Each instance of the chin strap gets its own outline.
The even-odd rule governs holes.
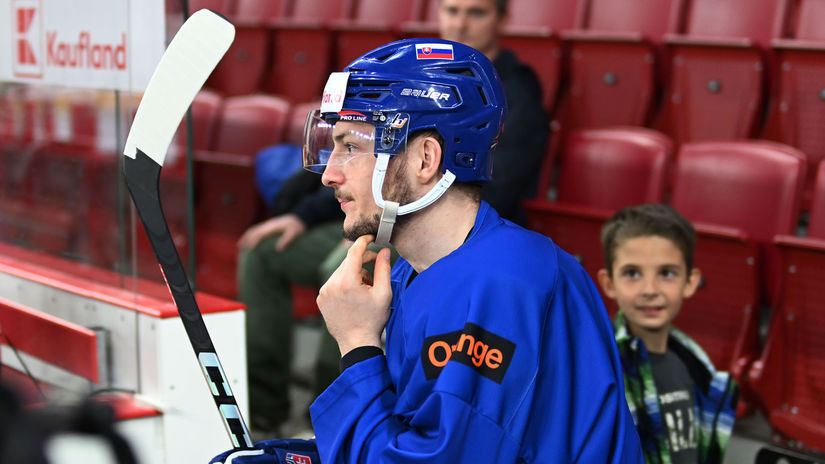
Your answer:
[[[396,219],[399,207],[398,203],[390,201],[386,201],[382,213],[375,242],[376,245],[383,248],[389,245],[390,238]]]
[[[372,178],[372,192],[375,203],[383,209],[375,242],[380,247],[387,247],[397,215],[409,214],[429,206],[442,196],[455,180],[455,174],[447,170],[437,184],[425,195],[412,203],[401,205],[395,202],[383,200],[382,189],[385,178],[389,160],[392,155],[381,153],[378,155]]]

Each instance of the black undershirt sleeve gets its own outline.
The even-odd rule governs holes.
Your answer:
[[[339,370],[342,372],[356,363],[363,361],[376,356],[380,356],[384,354],[382,349],[376,346],[361,346],[351,350],[342,357],[339,363]]]

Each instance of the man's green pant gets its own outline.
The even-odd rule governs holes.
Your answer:
[[[251,424],[260,428],[273,428],[289,418],[290,405],[289,396],[290,367],[292,358],[293,326],[291,284],[319,287],[329,275],[321,276],[321,265],[341,241],[341,222],[333,222],[313,227],[296,239],[282,253],[275,250],[276,236],[263,240],[253,249],[240,255],[238,271],[239,298],[247,307],[246,317],[247,359]],[[319,394],[338,374],[338,361],[340,357],[336,344],[326,331],[322,330],[321,355],[317,365],[314,391]]]

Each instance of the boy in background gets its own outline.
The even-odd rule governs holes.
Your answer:
[[[688,336],[674,327],[672,321],[679,313],[684,299],[693,296],[701,279],[700,269],[693,267],[695,232],[691,224],[675,210],[665,204],[648,204],[621,209],[603,227],[601,237],[606,267],[598,272],[598,279],[606,296],[616,301],[619,309],[614,322],[614,329],[623,368],[626,399],[640,436],[647,463],[721,463],[735,419],[738,388],[729,373],[716,371],[706,353]]]

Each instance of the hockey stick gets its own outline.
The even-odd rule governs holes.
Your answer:
[[[160,265],[161,271],[175,302],[185,329],[235,449],[244,450],[253,448],[248,429],[242,417],[202,317],[167,225],[159,198],[159,176],[171,140],[184,114],[209,75],[226,52],[234,38],[234,26],[220,16],[207,10],[200,10],[191,16],[182,26],[165,51],[150,80],[137,111],[125,144],[124,174],[127,186]]]

